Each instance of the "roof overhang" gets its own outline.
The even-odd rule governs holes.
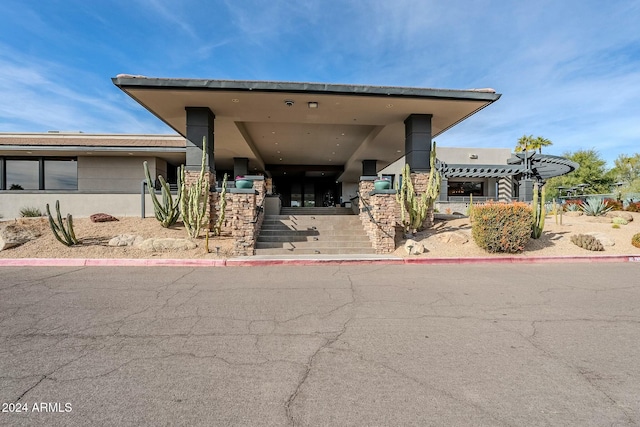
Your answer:
[[[307,165],[317,170],[325,166],[340,166],[343,171],[339,180],[356,181],[362,172],[362,160],[376,159],[379,170],[403,156],[405,134],[404,121],[410,114],[432,114],[432,137],[437,136],[500,98],[492,89],[452,90],[417,88],[307,83],[151,78],[139,76],[120,75],[112,79],[114,84],[181,135],[186,137],[186,107],[208,107],[215,116],[215,163],[217,168],[232,169],[234,157],[247,157],[250,170],[265,170],[267,165]]]

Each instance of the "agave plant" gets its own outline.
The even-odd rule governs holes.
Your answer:
[[[606,202],[602,199],[593,197],[586,199],[582,204],[581,202],[580,209],[588,216],[601,216],[608,212],[612,208],[607,206]]]
[[[565,206],[565,210],[570,212],[573,211],[580,211],[580,205],[576,204],[566,204]]]

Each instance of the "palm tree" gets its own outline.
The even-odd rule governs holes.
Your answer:
[[[518,141],[514,151],[519,152],[535,151],[537,150],[541,153],[542,148],[554,144],[549,140],[540,136],[534,138],[533,135],[523,135]]]

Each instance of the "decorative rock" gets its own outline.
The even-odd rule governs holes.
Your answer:
[[[423,244],[412,239],[408,239],[404,245],[404,248],[407,253],[411,255],[418,255],[424,253],[426,250]]]
[[[139,246],[145,239],[141,236],[134,235],[128,234],[122,234],[116,236],[109,241],[108,244],[110,246],[122,247],[123,246]]]
[[[606,217],[612,218],[619,217],[624,219],[628,222],[634,221],[633,220],[633,216],[631,213],[623,211],[610,211],[606,213]]]
[[[440,233],[435,236],[440,242],[450,244],[464,244],[468,242],[469,238],[468,234],[460,231],[454,231],[452,232],[446,232]]]
[[[561,215],[568,217],[578,217],[583,215],[583,212],[581,211],[569,211],[565,212]]]
[[[90,220],[95,223],[102,222],[119,221],[118,219],[108,214],[104,213],[95,213],[97,214],[93,214],[90,216]]]
[[[586,222],[595,223],[610,223],[612,222],[612,218],[610,218],[603,216],[600,216],[596,217],[588,217],[586,220]]]
[[[38,232],[17,224],[9,224],[0,226],[0,251],[17,246],[21,245],[40,236]]]
[[[154,252],[158,251],[181,250],[189,250],[194,249],[198,246],[193,242],[186,239],[164,238],[149,238],[140,243],[139,248],[147,251]]]
[[[615,242],[606,234],[601,232],[588,232],[582,234],[594,236],[597,240],[599,240],[603,246],[614,246]]]

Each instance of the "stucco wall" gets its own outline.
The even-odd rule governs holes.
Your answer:
[[[106,191],[129,192],[136,193],[140,191],[140,183],[144,178],[143,162],[147,160],[152,177],[156,177],[158,172],[163,173],[163,167],[166,174],[166,163],[162,162],[158,162],[158,171],[156,171],[156,157],[123,157],[119,156],[109,157],[97,157],[85,156],[83,157],[78,157],[78,191]]]
[[[53,215],[56,200],[60,201],[61,212],[64,216],[69,213],[76,217],[87,217],[92,214],[102,212],[117,216],[141,217],[141,207],[140,184],[138,182],[138,194],[83,193],[70,193],[27,191],[0,191],[0,214],[3,220],[20,217],[20,209],[27,207],[38,208],[45,214],[45,204],[49,204]],[[148,193],[145,197],[145,216],[150,217],[154,216],[153,206]]]

